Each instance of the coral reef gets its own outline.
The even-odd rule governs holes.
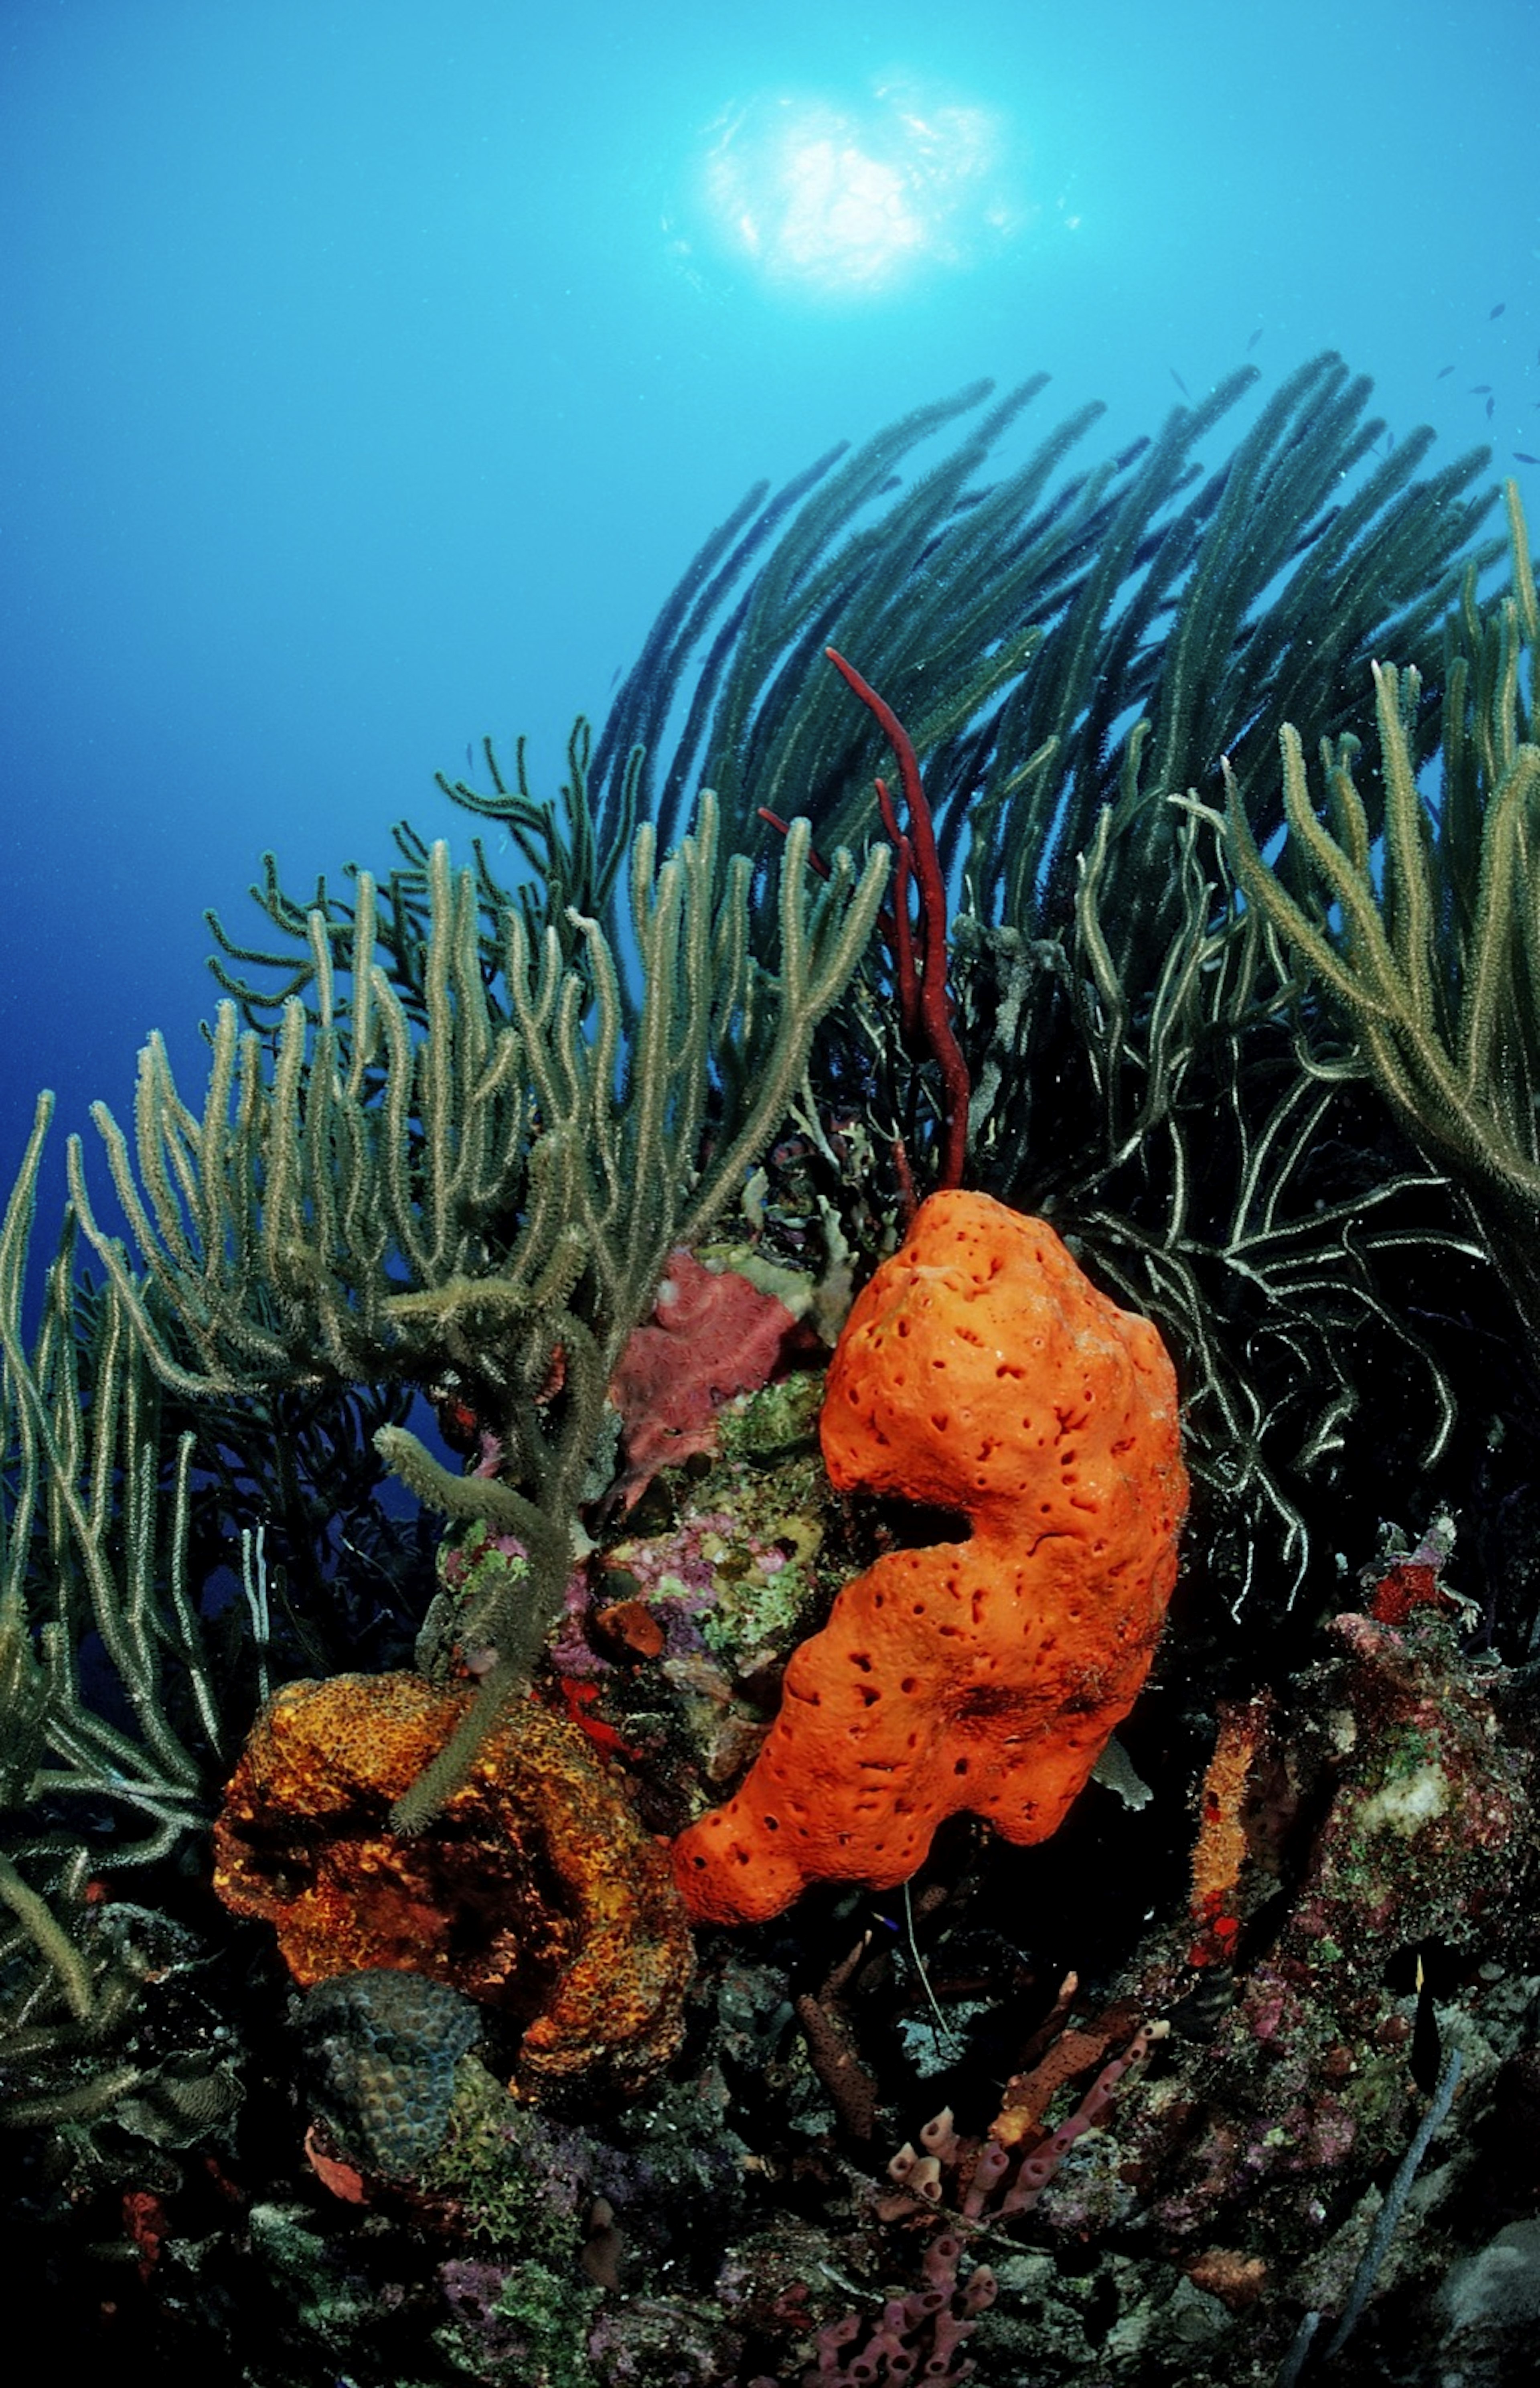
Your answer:
[[[644,976],[640,1004],[629,1001],[610,938],[592,918],[570,959],[549,914],[559,890],[547,883],[543,935],[531,937],[531,899],[499,917],[495,970],[483,967],[477,883],[437,845],[428,859],[429,921],[420,952],[425,1036],[415,1043],[400,995],[377,965],[378,891],[367,877],[345,928],[316,907],[305,923],[313,1016],[291,982],[271,1082],[233,1001],[221,1006],[202,1122],[183,1103],[159,1038],[141,1055],[135,1162],[109,1110],[94,1114],[147,1278],[138,1282],[122,1244],[96,1225],[78,1138],[69,1157],[74,1206],[150,1366],[183,1397],[263,1396],[275,1386],[473,1369],[497,1464],[466,1479],[446,1470],[408,1428],[387,1423],[373,1437],[381,1457],[429,1507],[519,1535],[531,1563],[522,1618],[448,1742],[401,1790],[398,1824],[417,1831],[433,1816],[524,1684],[559,1607],[612,1379],[631,1332],[650,1309],[673,1249],[698,1241],[740,1190],[799,1088],[818,1021],[847,985],[869,935],[887,875],[887,857],[874,853],[860,873],[843,852],[811,905],[805,884],[808,825],[794,823],[781,870],[781,971],[771,980],[747,951],[748,857],[719,855],[715,802],[705,794],[696,832],[661,863],[650,822],[635,831],[630,921]]]
[[[450,1797],[441,1828],[405,1840],[390,1829],[390,1807],[473,1696],[400,1674],[285,1685],[255,1727],[217,1822],[215,1888],[231,1911],[272,1922],[288,1969],[303,1987],[377,1967],[414,1972],[497,2007],[521,2025],[516,2069],[531,2082],[581,2081],[633,2088],[666,2062],[677,2047],[691,1946],[663,1854],[647,1837],[572,1723],[528,1703],[513,1710],[485,1747],[471,1781]]]
[[[1480,457],[1422,476],[1420,434],[1382,453],[1363,384],[1319,359],[1281,384],[1227,458],[1204,448],[1249,375],[1088,471],[1078,416],[1013,469],[992,462],[1036,388],[927,409],[725,526],[663,614],[596,744],[579,726],[560,800],[536,800],[524,768],[453,794],[507,834],[519,880],[399,829],[393,869],[295,902],[265,866],[266,953],[229,940],[201,1109],[147,1047],[131,1138],[97,1114],[130,1244],[95,1212],[82,1153],[53,1258],[28,1276],[46,1097],[0,1228],[0,2267],[61,2374],[284,2388],[792,2388],[920,2378],[994,2388],[1406,2388],[1527,2376],[1540,2177],[1540,1450],[1534,1342],[1535,999],[1524,875],[1535,800],[1534,570],[1515,499],[1507,588],[1486,594]],[[899,752],[909,821],[870,786],[883,735]],[[912,1195],[962,1175],[903,1247]],[[773,808],[806,811],[763,870]]]
[[[916,1872],[942,1819],[960,1810],[983,1815],[1011,1841],[1039,1841],[1055,1829],[1143,1682],[1175,1577],[1178,1535],[1186,1505],[1173,1376],[1155,1331],[1095,1292],[1051,1229],[977,1195],[932,1195],[900,1249],[856,1300],[830,1368],[820,1432],[831,1479],[961,1512],[972,1527],[968,1541],[887,1556],[841,1594],[827,1628],[800,1645],[787,1671],[781,1712],[746,1785],[675,1844],[675,1874],[692,1916],[713,1922],[760,1921],[779,1912],[810,1881],[855,1881],[890,1887]]]

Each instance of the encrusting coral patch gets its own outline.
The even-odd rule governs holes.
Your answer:
[[[374,1969],[332,1978],[317,1985],[303,2000],[298,2016],[305,2087],[330,2136],[374,2174],[410,2178],[431,2160],[444,2140],[453,2107],[458,2065],[482,2035],[478,2009],[445,1984],[410,1972]],[[310,2163],[323,2180],[325,2161],[311,2140]]]
[[[378,1967],[422,1974],[524,2023],[516,2074],[530,2084],[576,2079],[633,2091],[675,2052],[691,1965],[690,1937],[663,1850],[644,1831],[573,1722],[526,1701],[485,1743],[470,1780],[450,1797],[440,1823],[410,1839],[389,1830],[390,1805],[459,1720],[471,1694],[400,1672],[290,1683],[276,1695],[256,1724],[215,1826],[216,1889],[228,1909],[272,1922],[288,1969],[302,1987]]]
[[[622,1486],[625,1506],[629,1509],[658,1468],[717,1448],[718,1413],[730,1395],[759,1390],[781,1368],[799,1325],[794,1314],[773,1294],[761,1291],[735,1269],[709,1270],[688,1251],[674,1251],[650,1315],[632,1330],[611,1382],[610,1397],[623,1419],[627,1465]]]
[[[1144,1681],[1171,1591],[1187,1498],[1173,1370],[1155,1326],[1120,1310],[1089,1282],[1052,1228],[974,1192],[947,1191],[923,1204],[902,1248],[878,1269],[855,1303],[830,1367],[820,1432],[832,1481],[962,1512],[973,1529],[967,1541],[887,1554],[839,1594],[826,1629],[798,1647],[787,1670],[781,1711],[751,1773],[735,1797],[688,1828],[675,1844],[675,1878],[693,1918],[718,1923],[765,1920],[815,1882],[851,1880],[890,1888],[915,1873],[941,1821],[961,1810],[985,1816],[1007,1840],[1031,1844],[1054,1833]]]

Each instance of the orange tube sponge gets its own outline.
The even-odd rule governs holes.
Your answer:
[[[1098,1292],[1049,1226],[973,1192],[943,1191],[923,1204],[902,1249],[880,1267],[855,1302],[830,1366],[820,1429],[831,1480],[959,1511],[972,1523],[968,1540],[888,1554],[839,1594],[826,1629],[796,1649],[786,1674],[781,1712],[737,1796],[688,1829],[675,1844],[675,1878],[693,1918],[718,1923],[764,1921],[814,1882],[855,1881],[888,1889],[922,1864],[939,1823],[960,1810],[984,1816],[1011,1842],[1036,1843],[1055,1830],[1144,1682],[1172,1587],[1187,1497],[1173,1369],[1156,1329]]]

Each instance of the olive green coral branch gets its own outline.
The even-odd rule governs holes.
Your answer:
[[[1450,1220],[1447,1180],[1398,1153],[1378,1175],[1357,1151],[1353,1069],[1306,1065],[1301,1050],[1303,977],[1266,914],[1239,901],[1227,867],[1221,817],[1193,798],[1164,804],[1174,826],[1176,932],[1152,984],[1131,983],[1108,926],[1117,906],[1116,852],[1137,811],[1104,811],[1079,866],[1071,935],[1035,942],[966,922],[960,945],[965,1028],[989,1031],[978,1083],[978,1163],[1021,1204],[1048,1213],[1098,1277],[1158,1323],[1178,1364],[1189,1463],[1208,1504],[1208,1548],[1238,1609],[1257,1571],[1291,1599],[1310,1559],[1311,1526],[1305,1480],[1332,1464],[1364,1398],[1367,1329],[1413,1365],[1428,1398],[1421,1465],[1433,1466],[1451,1432],[1454,1399],[1443,1365],[1390,1290],[1397,1255],[1432,1252],[1480,1261],[1481,1248]]]
[[[1288,939],[1347,1020],[1368,1067],[1408,1133],[1458,1181],[1528,1321],[1540,1324],[1540,892],[1535,849],[1540,795],[1540,744],[1534,737],[1532,677],[1540,625],[1522,508],[1511,481],[1506,490],[1512,547],[1509,588],[1483,607],[1471,571],[1448,626],[1441,788],[1433,803],[1418,787],[1414,734],[1420,686],[1416,671],[1373,667],[1383,814],[1378,841],[1354,780],[1355,743],[1324,743],[1325,819],[1313,804],[1301,741],[1286,727],[1281,735],[1288,847],[1278,870],[1265,862],[1232,783],[1227,811],[1230,848],[1245,897]]]
[[[445,1515],[479,1517],[526,1543],[530,1604],[473,1708],[477,1735],[528,1668],[562,1594],[574,1520],[600,1438],[608,1387],[626,1338],[649,1308],[675,1245],[697,1239],[735,1197],[795,1097],[818,1023],[848,982],[873,931],[889,863],[878,848],[861,870],[840,851],[826,883],[810,893],[808,823],[794,823],[781,864],[778,969],[770,972],[750,951],[750,862],[719,855],[717,804],[705,794],[694,832],[661,863],[651,823],[635,832],[629,883],[641,997],[630,1001],[601,921],[570,909],[534,934],[534,901],[506,906],[499,986],[492,986],[476,874],[452,870],[442,845],[425,855],[426,921],[410,1009],[395,971],[375,959],[373,883],[361,875],[350,938],[331,913],[311,912],[308,990],[285,999],[270,1074],[260,1069],[260,1038],[221,1005],[202,1115],[183,1102],[159,1042],[145,1048],[136,1097],[133,1151],[105,1108],[94,1114],[145,1277],[94,1216],[78,1143],[70,1148],[71,1183],[83,1230],[106,1264],[119,1316],[162,1380],[186,1394],[221,1396],[318,1379],[430,1381],[449,1362],[472,1371],[490,1441],[491,1471],[453,1479],[400,1427],[375,1438],[382,1459]],[[463,1772],[465,1734],[401,1803],[404,1827],[423,1823]]]
[[[30,1340],[22,1330],[22,1298],[39,1168],[54,1102],[41,1097],[23,1161],[0,1221],[0,1807],[6,1824],[0,1870],[0,2064],[11,2085],[0,2102],[0,2125],[105,2110],[139,2075],[103,2060],[136,1994],[85,1891],[93,1874],[146,1864],[169,1853],[202,1823],[209,1778],[227,1755],[219,1693],[188,1574],[194,1436],[166,1429],[158,1390],[115,1286],[95,1293],[76,1276],[76,1226],[69,1215],[44,1283],[40,1319]],[[92,1674],[112,1673],[129,1718],[121,1725],[98,1713],[82,1677],[84,1648],[95,1644]]]
[[[1246,897],[1289,941],[1345,1014],[1371,1073],[1413,1138],[1463,1184],[1530,1318],[1540,1318],[1540,1272],[1533,1250],[1540,1214],[1540,1141],[1534,1102],[1540,1059],[1540,894],[1534,868],[1540,747],[1516,732],[1525,727],[1516,659],[1524,616],[1522,597],[1506,599],[1476,628],[1477,651],[1457,685],[1486,691],[1482,721],[1468,724],[1446,768],[1441,822],[1419,789],[1410,737],[1420,686],[1416,672],[1373,667],[1384,813],[1382,877],[1366,808],[1355,784],[1352,743],[1323,745],[1327,819],[1315,810],[1301,741],[1288,725],[1281,732],[1285,819],[1321,900],[1311,909],[1262,857],[1232,781],[1228,783],[1227,829],[1236,874]]]
[[[528,1495],[486,1479],[452,1479],[401,1429],[382,1451],[423,1499],[450,1515],[476,1515],[524,1542],[530,1560],[528,1625],[492,1670],[449,1744],[397,1806],[397,1829],[419,1830],[462,1777],[474,1751],[522,1682],[565,1586],[572,1524],[597,1442],[609,1383],[626,1339],[650,1302],[673,1247],[698,1238],[732,1199],[784,1115],[803,1073],[815,1023],[846,984],[871,934],[886,875],[886,857],[874,853],[859,878],[842,853],[808,914],[806,821],[794,824],[782,867],[780,975],[771,992],[774,1027],[768,1041],[753,1036],[747,929],[748,864],[735,856],[719,874],[715,800],[704,796],[697,832],[660,867],[650,823],[637,832],[631,877],[632,909],[645,993],[616,1089],[623,1038],[618,975],[600,924],[579,918],[589,970],[563,967],[553,934],[535,959],[521,913],[507,917],[509,1000],[527,1052],[536,1103],[559,1152],[550,1163],[572,1257],[591,1287],[589,1316],[553,1304],[537,1323],[539,1355],[561,1353],[563,1382],[554,1421],[542,1421],[531,1389],[509,1390],[503,1416]],[[713,1156],[696,1163],[713,1086],[751,1083],[752,1086]],[[442,1295],[461,1314],[477,1306],[478,1287],[462,1282]],[[598,1018],[585,1031],[583,1007],[591,996]],[[538,1255],[549,1271],[559,1255]]]
[[[188,1672],[200,1727],[216,1754],[220,1747],[219,1718],[183,1576],[192,1440],[183,1437],[172,1464],[172,1511],[168,1536],[161,1495],[157,1398],[122,1302],[112,1286],[98,1302],[88,1343],[77,1329],[73,1223],[69,1221],[47,1277],[35,1349],[28,1353],[20,1327],[21,1293],[38,1166],[53,1105],[44,1095],[0,1230],[0,1347],[4,1366],[3,1420],[7,1457],[16,1453],[15,1490],[5,1519],[4,1606],[7,1626],[17,1623],[36,1534],[45,1537],[57,1631],[44,1630],[54,1678],[44,1734],[69,1730],[110,1760],[114,1790],[132,1799],[142,1778],[155,1802],[197,1793],[204,1771],[170,1723],[162,1680],[162,1654],[174,1647]],[[89,1712],[75,1676],[77,1646],[88,1630],[97,1632],[135,1718],[137,1739],[118,1732]],[[90,1358],[90,1384],[82,1383],[82,1354]]]

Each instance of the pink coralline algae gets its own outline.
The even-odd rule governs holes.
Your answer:
[[[712,1271],[684,1249],[674,1251],[652,1313],[629,1338],[611,1386],[611,1396],[622,1416],[627,1463],[622,1493],[629,1507],[657,1471],[697,1454],[715,1452],[718,1411],[732,1395],[759,1390],[785,1366],[799,1332],[798,1321],[785,1304],[733,1270]]]
[[[1392,1561],[1400,1629],[1373,1613],[1344,1612],[1326,1628],[1332,1650],[1268,1710],[1226,1785],[1248,1846],[1225,1899],[1237,1922],[1235,1977],[1197,2060],[1179,2058],[1131,2122],[1128,2157],[1135,2177],[1158,2183],[1149,2209],[1157,2227],[1184,2237],[1244,2230],[1262,2208],[1314,2232],[1332,2196],[1402,2153],[1421,2107],[1453,1997],[1479,2031],[1485,1978],[1532,1972],[1534,1762],[1522,1677],[1463,1652],[1447,1599],[1403,1601],[1405,1565]],[[1383,1578],[1365,1584],[1375,1610],[1390,1605]]]
[[[1490,1697],[1500,1679],[1461,1658],[1452,1624],[1425,1607],[1405,1632],[1353,1611],[1333,1619],[1330,1632],[1347,1655],[1335,1797],[1294,1912],[1294,1931],[1357,1958],[1368,1932],[1406,1947],[1432,1937],[1458,1946],[1477,1937],[1478,1920],[1511,1903],[1514,1887],[1514,1851],[1527,1846],[1533,1813],[1522,1765],[1500,1737]]]

